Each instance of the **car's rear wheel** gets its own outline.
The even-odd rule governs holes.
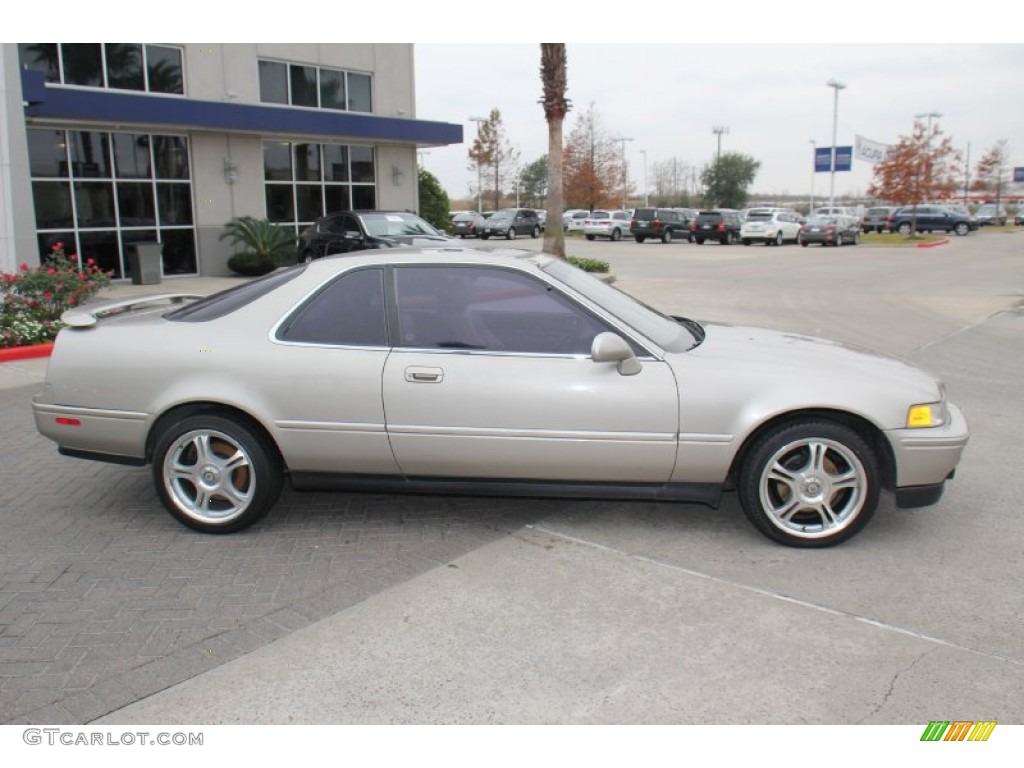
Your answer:
[[[594,241],[596,236],[591,234],[586,234],[585,236],[587,240],[592,241]]]
[[[171,424],[157,437],[153,458],[153,470],[157,493],[171,514],[186,526],[207,533],[230,533],[246,528],[261,519],[274,505],[281,491],[283,480],[280,464],[275,452],[257,432],[240,421],[229,417],[209,414],[197,414]]]
[[[844,240],[842,234],[840,233],[836,235],[834,243],[835,247],[840,247],[844,244]]]
[[[535,239],[539,237],[540,233],[540,228],[539,226],[535,226],[531,233],[531,237]]]
[[[480,239],[485,240],[489,239],[489,235],[483,234],[479,235]]]
[[[695,240],[696,244],[701,245],[704,243],[704,239],[700,238],[695,238]]]
[[[911,227],[910,223],[901,223],[897,230],[899,234],[905,235],[909,235],[911,231]]]
[[[512,240],[516,238],[517,233],[514,227],[510,227],[506,233],[506,237],[508,240]]]
[[[731,245],[734,244],[736,238],[733,232],[727,232],[727,233],[723,241],[723,244]]]
[[[781,246],[783,243],[783,236],[781,231],[777,233],[777,234],[774,240],[774,246]]]
[[[753,243],[752,242],[749,238],[743,238],[741,241],[743,246],[749,246]]]
[[[312,250],[306,250],[300,258],[301,263],[309,264],[314,258],[314,254]]]
[[[668,244],[672,242],[673,236],[672,230],[668,229],[665,229],[662,234],[661,239],[662,244]]]
[[[801,240],[802,241],[799,241],[801,246],[804,247],[808,247],[809,245],[809,243],[805,241]]]
[[[612,230],[611,237],[611,241],[617,242],[621,240],[622,235],[620,229],[617,228]]]
[[[852,243],[854,245],[858,245],[860,244],[861,236],[859,232],[858,232],[854,234],[854,235]]]
[[[845,541],[861,530],[873,516],[879,499],[879,462],[866,441],[854,430],[834,422],[809,420],[781,426],[764,434],[754,442],[741,465],[738,491],[744,512],[757,529],[773,540],[794,547],[825,547]]]
[[[965,223],[961,222],[955,226],[954,231],[957,236],[966,236],[969,231],[969,225]]]
[[[640,244],[644,243],[646,238],[642,236],[638,235],[635,235],[634,238],[636,242]]]

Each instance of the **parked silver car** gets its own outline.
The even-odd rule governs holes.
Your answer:
[[[216,533],[243,530],[272,509],[286,479],[296,488],[646,499],[718,504],[724,491],[735,488],[747,516],[767,537],[792,546],[817,547],[842,542],[864,527],[874,513],[883,489],[894,492],[898,507],[936,503],[969,438],[965,419],[933,377],[893,359],[801,335],[667,317],[560,259],[524,251],[443,248],[371,251],[294,266],[203,299],[171,294],[92,305],[67,311],[42,388],[33,405],[37,428],[68,456],[152,467],[157,493],[174,517],[196,530]]]

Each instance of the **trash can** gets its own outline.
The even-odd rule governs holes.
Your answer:
[[[162,244],[155,242],[140,242],[131,245],[129,249],[129,263],[133,285],[148,285],[161,283],[162,259]]]

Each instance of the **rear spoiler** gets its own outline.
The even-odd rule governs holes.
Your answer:
[[[174,293],[168,293],[135,297],[121,300],[73,308],[65,311],[61,316],[61,321],[71,328],[86,328],[95,325],[99,318],[131,311],[138,308],[147,307],[164,303],[173,305],[204,298],[204,296],[196,294]]]

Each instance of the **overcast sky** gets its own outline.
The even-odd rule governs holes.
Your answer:
[[[915,114],[939,112],[938,125],[966,155],[969,143],[972,169],[981,154],[1003,138],[1009,141],[1011,164],[1024,167],[1024,44],[736,44],[595,42],[568,44],[568,95],[574,104],[564,128],[567,138],[577,117],[593,103],[610,135],[632,138],[625,145],[630,180],[638,194],[642,189],[644,149],[651,183],[654,163],[674,157],[699,168],[713,159],[718,142],[713,127],[726,126],[721,150],[743,152],[762,163],[751,190],[761,195],[810,193],[813,180],[816,197],[828,196],[829,173],[812,174],[812,139],[820,147],[831,146],[834,90],[825,84],[832,78],[847,86],[839,92],[837,146],[852,145],[856,135],[888,144],[911,132]],[[438,177],[452,198],[469,197],[475,174],[467,169],[467,151],[477,126],[467,118],[500,110],[509,138],[519,148],[524,165],[547,153],[547,129],[540,104],[539,44],[417,43],[415,47],[417,117],[463,125],[465,144],[424,150],[422,165]],[[853,171],[836,173],[835,194],[863,193],[872,179],[871,165],[855,160]],[[685,28],[693,28],[694,12],[687,12]]]

